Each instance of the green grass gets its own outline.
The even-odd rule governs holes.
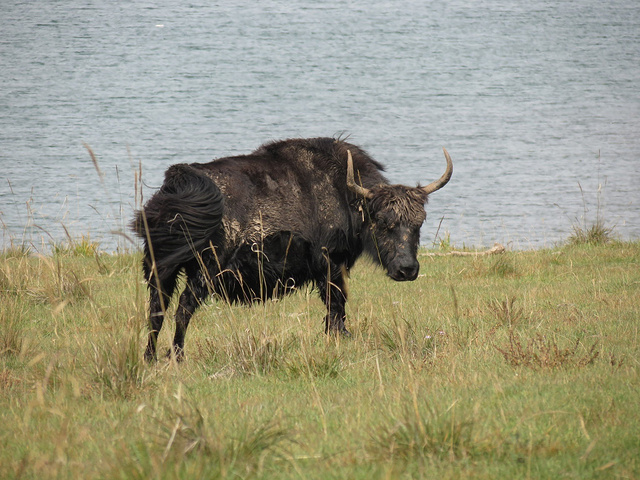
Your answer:
[[[569,238],[569,242],[576,245],[585,244],[597,245],[604,244],[612,240],[614,229],[611,227],[606,226],[604,222],[598,219],[597,221],[590,225],[581,226],[575,222],[572,228],[573,232]]]
[[[146,295],[137,255],[103,255],[83,241],[43,257],[16,250],[0,257],[0,478],[346,478],[640,478],[640,335],[640,242],[583,243],[544,250],[480,257],[421,257],[421,275],[414,283],[394,283],[365,261],[352,270],[348,311],[351,340],[323,335],[324,309],[315,292],[305,289],[280,301],[252,307],[231,307],[213,300],[193,317],[186,341],[186,361],[180,365],[164,360],[149,366],[142,359],[146,328]],[[161,352],[170,345],[174,322],[167,321],[159,340]]]

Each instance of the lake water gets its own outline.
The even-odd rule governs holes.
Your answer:
[[[160,184],[167,165],[180,162],[205,162],[217,157],[250,152],[264,142],[280,138],[345,135],[387,166],[389,180],[412,185],[439,177],[445,166],[441,146],[447,147],[456,165],[451,183],[431,198],[421,241],[428,246],[448,232],[455,246],[489,246],[498,241],[513,248],[545,247],[568,238],[573,222],[593,222],[600,213],[621,238],[640,238],[640,4],[635,0],[530,1],[350,1],[176,2],[172,0],[117,2],[60,0],[53,2],[3,2],[0,17],[0,210],[3,247],[30,241],[37,247],[87,234],[108,250],[130,247],[126,239],[112,231],[125,228],[136,202],[133,171],[142,168],[145,200]],[[104,176],[101,181],[83,144],[92,146]]]

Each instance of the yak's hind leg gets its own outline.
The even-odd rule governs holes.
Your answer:
[[[160,281],[155,279],[159,278],[152,274],[148,282],[150,300],[149,303],[149,328],[148,341],[144,356],[146,361],[152,361],[156,359],[156,349],[158,336],[163,324],[165,314],[170,302],[176,286],[178,271],[175,271]]]
[[[187,279],[185,288],[180,297],[175,318],[176,323],[175,332],[172,349],[168,353],[169,356],[175,355],[176,361],[182,361],[184,357],[184,341],[186,333],[191,317],[197,309],[209,295],[208,282],[203,273],[199,268],[191,272],[187,272]]]
[[[224,200],[220,189],[201,169],[185,164],[178,164],[170,167],[165,173],[165,179],[162,186],[147,203],[144,208],[136,213],[132,226],[145,245],[145,255],[144,266],[151,293],[150,328],[149,341],[145,355],[147,359],[155,358],[157,337],[163,322],[164,311],[175,288],[175,282],[178,272],[183,268],[187,270],[187,279],[199,256],[213,245],[220,245],[225,232],[221,226],[224,204]],[[191,282],[186,293],[182,295],[177,313],[179,325],[176,331],[176,342],[182,348],[184,333],[189,319],[195,308],[202,289]],[[165,286],[165,278],[170,283]],[[153,292],[155,287],[161,292]]]

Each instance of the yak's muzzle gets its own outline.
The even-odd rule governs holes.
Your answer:
[[[411,261],[407,261],[400,263],[393,262],[389,265],[388,272],[389,277],[396,281],[412,281],[416,279],[418,275],[419,271],[419,263],[416,259]]]

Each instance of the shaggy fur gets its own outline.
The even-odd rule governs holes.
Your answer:
[[[345,333],[345,305],[347,298],[344,277],[363,251],[379,262],[394,280],[413,280],[418,274],[417,251],[420,227],[425,218],[426,195],[421,189],[389,184],[382,174],[383,167],[357,146],[329,138],[287,140],[265,144],[250,155],[224,158],[204,164],[174,165],[167,170],[163,186],[135,216],[133,227],[144,243],[144,269],[150,292],[150,333],[145,357],[150,360],[155,358],[157,337],[180,274],[186,275],[186,286],[179,299],[173,348],[178,358],[182,356],[186,330],[192,314],[207,296],[212,294],[229,302],[250,303],[286,294],[310,282],[315,285],[327,307],[324,330]],[[371,194],[365,199],[346,187],[347,149],[352,153],[357,182],[368,188]]]

